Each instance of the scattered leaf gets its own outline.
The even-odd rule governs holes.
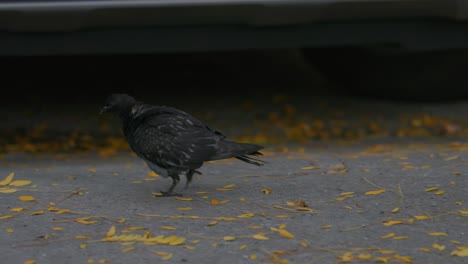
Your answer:
[[[389,221],[385,221],[384,220],[383,225],[387,226],[391,226],[401,224],[403,224],[403,221],[397,220],[393,220]]]
[[[273,191],[271,189],[267,188],[263,189],[262,188],[262,192],[266,195],[268,195]]]
[[[428,232],[427,234],[431,236],[448,236],[448,234],[444,232]]]
[[[430,187],[424,190],[426,192],[431,192],[439,189],[436,187]]]
[[[87,246],[87,244],[83,243],[79,245],[80,250],[81,249],[85,249]]]
[[[107,231],[106,236],[108,237],[113,236],[116,232],[116,230],[115,226],[111,226],[109,230]]]
[[[271,230],[276,232],[280,234],[282,237],[291,239],[295,237],[295,236],[286,230],[284,229],[270,228]]]
[[[11,228],[7,228],[6,231],[8,233],[13,233],[14,231],[15,230]]]
[[[433,193],[436,195],[442,195],[446,192],[443,190],[439,190]]]
[[[387,190],[381,189],[378,190],[368,191],[364,194],[367,195],[377,195],[385,192]]]
[[[352,252],[347,252],[345,253],[341,256],[339,257],[342,262],[351,262],[354,258]]]
[[[137,248],[133,247],[128,247],[123,249],[122,250],[123,254],[124,253],[135,250]]]
[[[362,253],[360,254],[356,257],[360,260],[369,260],[373,257],[371,256],[373,255],[369,254]]]
[[[394,213],[398,213],[400,210],[401,209],[397,207],[395,208],[390,212]]]
[[[330,229],[334,226],[330,225],[323,225],[325,226],[321,226],[320,229]]]
[[[194,198],[186,197],[176,197],[176,200],[185,201],[192,201],[193,199]]]
[[[459,158],[459,156],[457,155],[453,156],[451,156],[444,159],[445,161],[449,161],[454,160]]]
[[[29,180],[16,180],[7,185],[12,186],[18,187],[25,186],[31,184],[31,181]]]
[[[52,230],[59,231],[63,230],[65,228],[61,227],[52,227]]]
[[[269,240],[269,238],[265,236],[261,233],[260,233],[253,235],[252,238],[259,240]]]
[[[404,240],[410,238],[407,236],[394,236],[393,239],[398,240]]]
[[[248,257],[252,260],[256,260],[257,258],[258,257],[254,254],[252,254]]]
[[[430,217],[431,216],[423,215],[418,215],[413,217],[417,220],[420,220],[429,219]]]
[[[313,166],[307,166],[305,167],[300,168],[303,170],[319,170],[320,168],[321,167]]]
[[[214,205],[219,205],[220,204],[218,200],[213,198],[212,200],[211,198],[211,204]]]
[[[152,171],[149,171],[147,174],[147,176],[151,177],[155,177],[159,176],[156,172]]]
[[[8,210],[15,212],[20,212],[26,210],[25,208],[19,207],[13,207],[15,208],[11,208]]]
[[[31,259],[29,260],[27,260],[22,263],[24,264],[36,264],[36,261]]]
[[[213,226],[217,224],[219,222],[215,221],[211,221],[213,222],[210,222],[206,225],[209,226]]]
[[[0,216],[0,220],[12,218],[15,216],[12,215],[2,215],[4,216]]]
[[[389,257],[376,257],[374,260],[379,263],[388,263],[391,258]]]
[[[15,174],[14,172],[11,172],[4,180],[0,181],[0,186],[5,186],[9,184],[10,184],[10,183],[12,180]]]
[[[190,207],[184,207],[182,208],[176,208],[177,210],[184,211],[188,211],[193,209]]]
[[[44,213],[44,211],[42,210],[40,210],[38,211],[33,212],[29,215],[40,215]]]
[[[19,199],[21,201],[25,201],[29,202],[30,201],[35,201],[35,198],[32,196],[20,196]]]
[[[17,192],[17,189],[12,188],[8,188],[9,187],[5,188],[0,188],[0,193],[12,193]]]
[[[176,230],[176,227],[168,226],[161,226],[161,229],[168,230]]]
[[[224,236],[223,239],[225,241],[232,241],[236,240],[236,237],[232,236]]]
[[[419,251],[425,252],[429,252],[428,253],[432,251],[428,248],[419,248]]]
[[[440,251],[441,251],[445,250],[445,246],[444,245],[440,245],[436,243],[434,243],[433,245],[432,243],[432,248],[436,249]]]
[[[457,247],[457,249],[453,250],[450,255],[453,256],[464,257],[468,257],[468,247],[464,246],[466,247]]]
[[[248,248],[247,247],[247,245],[243,244],[245,245],[242,245],[238,248],[241,250]]]
[[[344,196],[353,195],[355,192],[343,192],[339,195]]]
[[[75,222],[87,225],[95,224],[99,222],[94,220],[89,221],[88,219],[90,218],[78,218],[73,220],[75,221]]]
[[[395,236],[395,233],[390,233],[388,234],[383,236],[380,238],[386,239],[387,238],[391,238]]]
[[[396,254],[396,255],[393,256],[394,259],[401,261],[405,263],[413,263],[412,258],[413,257],[408,256],[404,256]]]

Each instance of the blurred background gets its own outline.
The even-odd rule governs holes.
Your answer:
[[[97,114],[106,97],[112,93],[127,93],[146,103],[175,106],[192,114],[233,138],[279,148],[296,144],[306,146],[320,142],[353,142],[359,140],[386,140],[390,138],[418,138],[463,137],[468,134],[466,114],[468,94],[466,72],[468,64],[468,6],[461,1],[303,1],[171,1],[20,1],[0,3],[0,65],[3,93],[0,100],[0,154],[18,151],[31,153],[54,152],[97,151],[102,155],[111,155],[126,148],[117,119]]]

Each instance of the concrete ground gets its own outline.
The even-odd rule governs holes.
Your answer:
[[[435,103],[390,102],[307,92],[301,95],[301,84],[304,89],[314,87],[300,66],[290,68],[290,60],[275,66],[268,59],[264,65],[253,65],[259,69],[266,69],[255,82],[225,83],[231,89],[237,85],[263,85],[294,86],[289,95],[286,91],[266,93],[254,92],[230,97],[227,89],[211,99],[181,101],[179,97],[167,97],[157,94],[137,98],[150,103],[162,103],[177,106],[193,114],[234,139],[264,144],[265,167],[256,167],[234,159],[206,163],[187,190],[183,190],[184,180],[178,188],[183,197],[157,197],[156,193],[169,187],[171,181],[152,174],[143,162],[130,152],[120,132],[117,121],[108,116],[97,116],[101,98],[79,94],[73,102],[42,98],[24,107],[11,103],[1,105],[0,118],[8,121],[0,123],[0,195],[3,205],[0,209],[0,263],[306,263],[467,263],[468,245],[467,230],[468,156],[467,101]],[[230,64],[220,70],[229,81],[236,69]],[[267,67],[277,68],[272,76]],[[194,77],[201,86],[203,78]],[[209,85],[216,86],[223,82],[215,82]]]

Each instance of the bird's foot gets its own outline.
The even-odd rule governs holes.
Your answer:
[[[179,196],[184,196],[180,193],[179,193],[168,191],[160,191],[161,195],[160,196],[164,197]]]

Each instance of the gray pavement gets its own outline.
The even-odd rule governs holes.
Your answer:
[[[2,200],[0,240],[2,263],[21,263],[32,259],[39,263],[157,263],[164,260],[170,263],[322,263],[360,262],[379,263],[466,263],[467,258],[453,255],[467,253],[467,204],[468,144],[453,139],[448,140],[365,141],[360,143],[311,143],[299,146],[290,144],[288,150],[269,145],[265,152],[266,167],[257,167],[234,160],[207,163],[188,190],[183,190],[183,199],[154,197],[153,193],[167,188],[171,181],[155,176],[148,176],[148,169],[142,161],[127,152],[121,152],[114,156],[102,157],[94,154],[46,155],[8,154],[1,159],[0,174],[3,180],[11,171],[15,173],[13,180],[30,180],[30,184],[22,186],[3,185],[1,190],[16,189],[13,193],[0,193]],[[35,201],[21,201],[20,196],[33,196]],[[165,242],[162,238],[151,239],[160,235],[168,238]],[[115,226],[115,234],[106,234]],[[373,196],[365,193],[378,190]]]

